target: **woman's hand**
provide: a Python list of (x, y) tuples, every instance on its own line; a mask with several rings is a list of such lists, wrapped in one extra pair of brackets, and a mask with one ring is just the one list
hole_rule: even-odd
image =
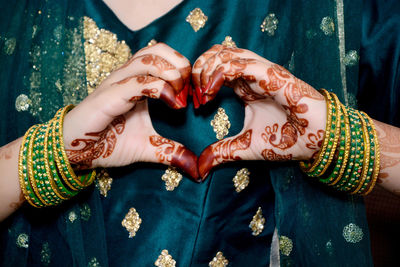
[(194, 101), (196, 105), (205, 104), (214, 98), (222, 85), (233, 88), (235, 92), (245, 103), (245, 114), (244, 127), (238, 135), (218, 141), (205, 149), (200, 156), (198, 163), (200, 176), (204, 179), (213, 167), (225, 162), (240, 160), (268, 160), (272, 161), (295, 160), (309, 160), (319, 149), (324, 135), (326, 120), (326, 104), (323, 96), (311, 86), (297, 78), (282, 67), (267, 60), (248, 50), (236, 48), (231, 48), (221, 45), (215, 45), (198, 58), (194, 65), (192, 72), (192, 78), (195, 86)]
[(177, 142), (161, 137), (154, 129), (149, 115), (146, 97), (159, 98), (172, 108), (177, 109), (186, 107), (186, 100), (190, 85), (191, 66), (189, 61), (179, 53), (165, 44), (160, 43), (141, 49), (123, 66), (109, 75), (107, 79), (90, 95), (76, 107), (66, 115), (64, 125), (64, 137), (67, 154), (70, 161), (77, 169), (83, 169), (99, 167), (113, 167), (122, 166), (141, 161), (161, 163), (178, 167), (194, 178), (198, 178), (197, 163), (197, 157), (189, 150)]

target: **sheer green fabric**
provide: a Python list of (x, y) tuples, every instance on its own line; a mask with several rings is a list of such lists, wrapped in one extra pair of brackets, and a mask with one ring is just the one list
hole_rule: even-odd
[[(362, 200), (330, 192), (301, 174), (295, 163), (239, 162), (218, 167), (204, 184), (195, 184), (185, 177), (177, 189), (171, 192), (166, 191), (161, 177), (166, 168), (161, 165), (142, 163), (108, 171), (114, 180), (107, 197), (102, 197), (94, 186), (60, 207), (38, 210), (25, 206), (1, 224), (0, 265), (7, 266), (152, 266), (163, 249), (167, 249), (179, 266), (206, 266), (220, 250), (229, 261), (229, 266), (267, 266), (270, 258), (272, 235), (276, 227), (280, 237), (280, 262), (282, 266), (371, 266), (368, 230)], [(185, 1), (167, 14), (141, 30), (135, 32), (129, 31), (101, 1), (35, 1), (19, 0), (9, 4), (2, 0), (2, 5), (8, 9), (0, 19), (0, 91), (1, 97), (0, 145), (4, 144), (22, 135), (31, 124), (45, 121), (51, 118), (57, 108), (70, 103), (77, 103), (87, 95), (83, 40), (83, 15), (92, 18), (98, 26), (117, 34), (119, 40), (125, 40), (133, 52), (144, 46), (152, 39), (166, 43), (185, 55), (191, 62), (215, 43), (221, 43), (228, 34), (239, 47), (249, 49), (289, 69), (295, 75), (317, 88), (323, 87), (333, 91), (345, 102), (355, 106), (358, 92), (358, 61), (347, 55), (353, 49), (357, 54), (360, 46), (362, 9), (359, 1), (327, 1)], [(213, 102), (199, 110), (194, 110), (191, 102), (186, 110), (175, 111), (158, 101), (150, 101), (149, 107), (154, 126), (160, 134), (181, 142), (198, 154), (208, 145), (216, 141), (210, 122), (219, 107), (224, 107), (232, 125), (229, 136), (237, 134), (243, 125), (243, 106), (231, 90), (225, 87)], [(121, 222), (130, 207), (135, 207), (143, 222), (135, 237), (131, 238)], [(205, 27), (196, 33), (184, 19), (197, 6), (209, 17)], [(239, 194), (234, 191), (232, 179), (237, 171), (245, 166), (251, 173), (249, 186)], [(263, 232), (258, 236), (253, 236), (248, 226), (259, 206), (266, 220)], [(271, 35), (260, 30), (260, 26), (266, 16), (273, 13), (278, 21), (277, 27)], [(372, 18), (364, 13), (363, 19), (367, 21)], [(386, 90), (395, 90), (392, 83)]]

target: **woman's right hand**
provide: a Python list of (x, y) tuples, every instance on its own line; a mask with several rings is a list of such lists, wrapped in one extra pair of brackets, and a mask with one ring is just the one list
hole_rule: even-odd
[(99, 167), (115, 167), (127, 165), (136, 162), (155, 162), (178, 167), (196, 180), (198, 176), (196, 155), (179, 143), (160, 136), (154, 129), (149, 115), (146, 97), (159, 98), (172, 108), (177, 109), (186, 107), (186, 100), (190, 85), (191, 66), (189, 61), (179, 53), (165, 44), (160, 43), (141, 49), (123, 66), (109, 75), (97, 89), (66, 115), (64, 123), (64, 141), (67, 154), (70, 161), (77, 169), (83, 169)]

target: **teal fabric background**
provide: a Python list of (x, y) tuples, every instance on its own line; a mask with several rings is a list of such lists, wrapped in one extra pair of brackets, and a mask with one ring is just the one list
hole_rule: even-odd
[[(195, 184), (185, 177), (175, 191), (167, 192), (160, 178), (166, 169), (163, 165), (141, 163), (108, 171), (115, 181), (105, 199), (93, 185), (77, 198), (59, 207), (39, 210), (25, 206), (1, 224), (0, 265), (8, 266), (152, 266), (163, 249), (167, 249), (180, 266), (207, 266), (218, 251), (222, 251), (232, 266), (265, 266), (269, 264), (272, 234), (276, 226), (280, 236), (287, 236), (294, 244), (289, 256), (281, 253), (281, 266), (371, 266), (368, 230), (362, 199), (339, 195), (320, 186), (301, 174), (296, 163), (273, 164), (265, 162), (240, 162), (222, 166), (213, 171), (205, 184)], [(135, 32), (129, 31), (100, 0), (87, 0), (79, 2), (65, 1), (35, 1), (19, 0), (12, 3), (1, 2), (10, 9), (0, 19), (0, 90), (1, 98), (0, 145), (4, 144), (22, 135), (31, 124), (45, 121), (51, 118), (57, 108), (70, 103), (77, 103), (85, 97), (85, 85), (82, 16), (92, 17), (99, 27), (117, 34), (119, 40), (125, 40), (133, 52), (146, 45), (152, 39), (164, 42), (183, 54), (193, 63), (195, 59), (215, 43), (221, 43), (227, 35), (231, 35), (237, 46), (251, 50), (274, 62), (284, 66), (297, 76), (317, 88), (323, 87), (333, 91), (345, 102), (355, 106), (357, 93), (362, 104), (370, 109), (368, 95), (371, 89), (358, 90), (358, 63), (345, 69), (346, 81), (344, 85), (338, 34), (338, 1), (203, 1), (195, 0), (185, 1), (170, 12), (143, 29)], [(150, 101), (149, 107), (154, 126), (160, 134), (181, 142), (198, 154), (208, 145), (216, 141), (210, 122), (219, 106), (225, 109), (231, 122), (230, 136), (239, 132), (243, 124), (243, 106), (231, 90), (225, 87), (214, 101), (199, 110), (194, 110), (191, 102), (186, 110), (175, 111), (158, 101)], [(376, 73), (381, 73), (371, 57), (379, 43), (368, 41), (375, 36), (363, 35), (375, 19), (370, 8), (378, 3), (365, 2), (365, 8), (358, 0), (344, 2), (344, 12), (346, 51), (354, 50), (360, 53), (361, 70), (375, 68)], [(142, 219), (141, 227), (133, 239), (128, 239), (128, 233), (120, 224), (130, 207), (135, 207)], [(185, 20), (188, 13), (199, 6), (208, 17), (207, 25), (196, 33)], [(249, 187), (239, 194), (234, 191), (232, 179), (236, 172), (245, 166), (252, 173)], [(256, 237), (252, 236), (248, 225), (259, 206), (266, 221), (264, 232)], [(260, 25), (268, 13), (274, 13), (279, 20), (278, 27), (272, 37), (260, 31)], [(15, 111), (15, 100), (22, 92), (34, 100), (40, 99), (41, 110), (33, 103), (28, 111), (20, 112)], [(351, 243), (344, 238), (343, 231), (351, 223), (357, 225), (364, 235), (359, 242)], [(336, 28), (332, 35), (325, 35), (319, 27), (324, 16), (332, 18)], [(393, 82), (384, 85), (385, 90), (395, 93), (398, 74), (395, 68), (398, 57), (393, 62), (389, 76)], [(363, 86), (380, 80), (380, 75), (371, 76), (363, 72), (360, 77)], [(18, 246), (16, 240), (23, 233), (29, 237), (28, 247)], [(398, 52), (398, 41), (387, 38), (387, 46)], [(392, 105), (384, 110), (398, 111), (397, 99), (390, 98)], [(7, 40), (16, 39), (15, 48), (11, 54)], [(394, 24), (385, 24), (384, 30), (390, 31)], [(379, 51), (386, 50), (385, 42), (379, 42), (382, 47)], [(73, 67), (69, 66), (71, 58), (75, 59)], [(39, 79), (31, 72), (40, 72)], [(71, 215), (77, 218), (71, 222)]]

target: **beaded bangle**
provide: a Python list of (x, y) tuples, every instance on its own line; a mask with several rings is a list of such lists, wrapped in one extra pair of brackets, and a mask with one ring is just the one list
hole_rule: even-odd
[(27, 164), (28, 162), (28, 156), (29, 144), (32, 137), (33, 132), (40, 126), (38, 125), (33, 125), (26, 133), (23, 138), (19, 154), (19, 169), (18, 169), (20, 185), (22, 191), (25, 198), (29, 204), (35, 207), (39, 207), (41, 203), (39, 199), (36, 197), (30, 184)]
[(36, 135), (41, 125), (39, 125), (39, 127), (34, 130), (32, 134), (31, 138), (29, 141), (28, 147), (27, 162), (29, 181), (32, 189), (39, 202), (37, 205), (41, 207), (45, 206), (45, 202), (44, 200), (39, 193), (36, 180), (34, 177), (33, 166), (33, 159), (32, 161), (33, 156), (32, 154), (33, 150), (33, 146)]
[(310, 176), (313, 177), (321, 176), (325, 172), (329, 166), (334, 156), (339, 136), (340, 124), (340, 120), (341, 112), (339, 106), (338, 107), (339, 102), (337, 98), (332, 99), (329, 94), (326, 90), (322, 89), (321, 92), (324, 96), (326, 100), (327, 106), (327, 122), (324, 137), (324, 142), (320, 151), (318, 154), (317, 158), (311, 166), (308, 165), (308, 163), (300, 162), (300, 166), (302, 170)]
[[(344, 150), (343, 155), (342, 155), (341, 155), (341, 151), (339, 151), (339, 157), (343, 156), (343, 160), (337, 167), (340, 167), (339, 172), (335, 179), (333, 179), (331, 183), (328, 185), (332, 186), (338, 183), (341, 179), (346, 169), (347, 164), (349, 159), (350, 149), (350, 143), (351, 139), (350, 130), (350, 124), (346, 107), (342, 104), (340, 104), (341, 109), (343, 114), (344, 121), (341, 125), (341, 129), (342, 133), (341, 134), (340, 145), (343, 146), (342, 142), (344, 142)], [(343, 136), (343, 130), (344, 132), (344, 139)]]
[(54, 193), (51, 188), (49, 184), (48, 178), (45, 172), (43, 158), (44, 138), (44, 134), (49, 124), (44, 124), (39, 127), (36, 137), (33, 142), (32, 155), (32, 163), (33, 177), (30, 177), (31, 180), (34, 179), (36, 184), (38, 196), (42, 199), (45, 206), (48, 206), (56, 204), (55, 198), (53, 197)]
[(357, 183), (359, 180), (361, 173), (363, 164), (362, 163), (364, 159), (364, 141), (362, 131), (362, 126), (361, 121), (358, 115), (354, 109), (350, 108), (349, 109), (349, 113), (350, 115), (353, 119), (355, 123), (356, 131), (357, 135), (356, 136), (356, 147), (355, 162), (352, 170), (351, 171), (350, 177), (348, 182), (343, 189), (345, 190), (343, 191), (350, 191), (354, 189), (357, 185)]
[(50, 185), (53, 191), (60, 200), (66, 200), (76, 195), (79, 192), (69, 191), (62, 182), (58, 174), (54, 160), (53, 153), (52, 138), (52, 133), (53, 121), (51, 121), (48, 128), (46, 130), (44, 138), (44, 160), (46, 173), (49, 178)]
[(374, 153), (375, 155), (375, 162), (372, 175), (372, 179), (369, 186), (366, 190), (365, 192), (360, 192), (364, 195), (366, 195), (370, 193), (374, 187), (376, 183), (380, 169), (380, 149), (378, 141), (378, 139), (375, 126), (372, 120), (367, 116), (372, 129), (372, 133), (374, 137), (375, 149)]
[(368, 167), (369, 167), (370, 155), (370, 142), (368, 136), (367, 124), (366, 123), (362, 115), (357, 111), (356, 112), (359, 117), (361, 121), (363, 131), (364, 149), (364, 155), (362, 168), (360, 178), (358, 182), (360, 183), (357, 186), (354, 190), (349, 193), (351, 194), (355, 194), (359, 192), (365, 181), (367, 177)]

